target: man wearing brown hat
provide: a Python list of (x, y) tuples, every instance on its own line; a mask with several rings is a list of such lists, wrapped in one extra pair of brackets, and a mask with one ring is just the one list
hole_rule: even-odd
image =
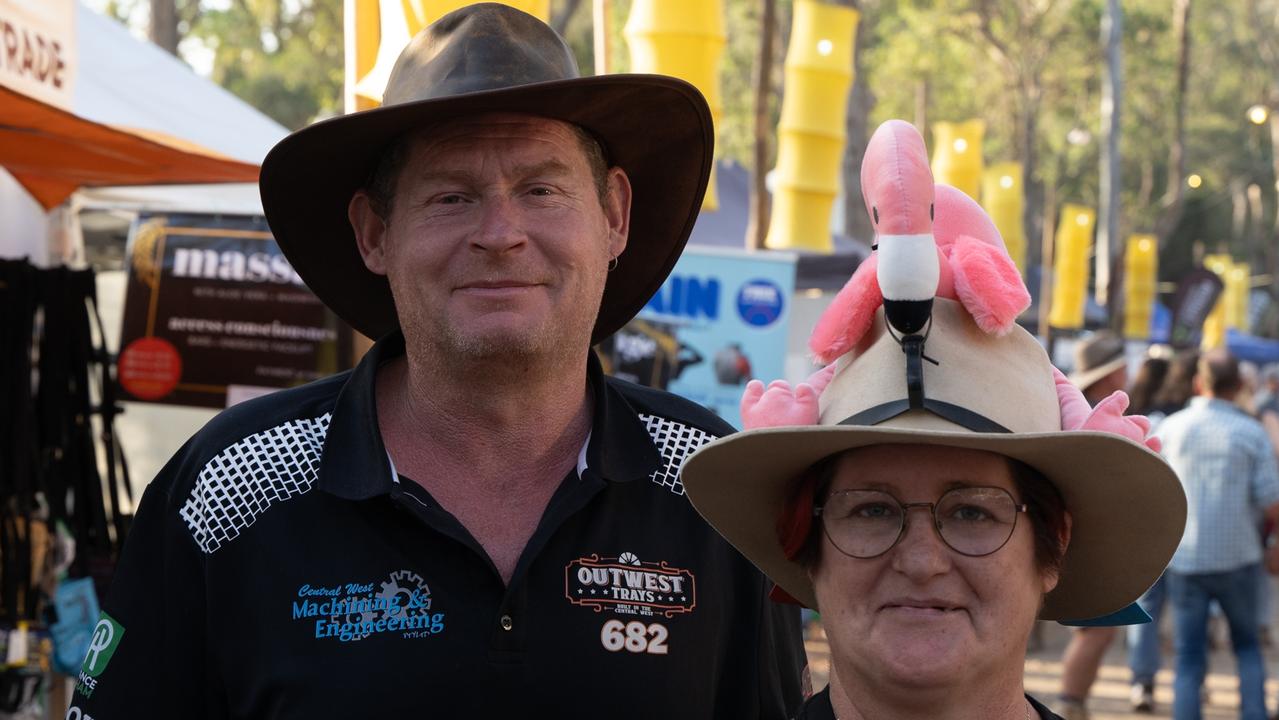
[[(1067, 720), (1086, 720), (1089, 716), (1085, 706), (1091, 687), (1098, 673), (1101, 661), (1118, 632), (1117, 627), (1077, 627), (1063, 655), (1061, 701), (1057, 711)], [(1083, 393), (1089, 404), (1095, 407), (1099, 402), (1117, 390), (1125, 390), (1128, 380), (1127, 363), (1123, 338), (1108, 330), (1100, 330), (1081, 340), (1074, 346), (1074, 368), (1068, 379)]]
[(69, 718), (381, 718), (402, 717), (783, 718), (798, 705), (804, 657), (796, 612), (767, 602), (771, 583), (702, 521), (685, 498), (677, 471), (688, 453), (731, 428), (707, 411), (673, 396), (606, 378), (589, 348), (628, 321), (656, 291), (678, 257), (699, 209), (711, 162), (712, 129), (706, 102), (689, 84), (656, 75), (579, 78), (568, 46), (541, 21), (499, 4), (481, 4), (450, 13), (415, 37), (396, 63), (382, 108), (316, 124), (283, 140), (261, 169), (262, 200), (276, 239), (310, 288), (351, 325), (379, 341), (354, 371), (237, 406), (200, 431), (148, 488), (84, 663)]

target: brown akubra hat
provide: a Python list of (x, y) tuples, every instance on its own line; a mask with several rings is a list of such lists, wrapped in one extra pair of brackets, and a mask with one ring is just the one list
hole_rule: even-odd
[(296, 271), (323, 302), (359, 331), (375, 339), (399, 326), (387, 279), (365, 269), (347, 218), (348, 201), (368, 180), (382, 152), (401, 135), (439, 122), (488, 112), (525, 113), (580, 125), (600, 142), (610, 165), (621, 167), (629, 176), (634, 196), (629, 240), (616, 271), (610, 272), (591, 341), (603, 340), (631, 319), (659, 288), (679, 256), (699, 212), (712, 161), (713, 126), (706, 100), (693, 86), (676, 78), (654, 75), (614, 75), (582, 78), (569, 48), (561, 37), (539, 19), (499, 3), (480, 3), (447, 14), (415, 36), (400, 56), (389, 78), (382, 107), (324, 121), (291, 134), (274, 147), (261, 166), (260, 187), (265, 214), (276, 239)]

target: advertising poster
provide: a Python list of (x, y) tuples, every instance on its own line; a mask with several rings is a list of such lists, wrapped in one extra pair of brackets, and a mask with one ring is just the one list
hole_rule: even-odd
[(1180, 280), (1172, 305), (1172, 317), (1169, 335), (1170, 344), (1176, 348), (1198, 347), (1206, 319), (1212, 311), (1224, 288), (1223, 282), (1217, 274), (1203, 267), (1199, 267), (1189, 272)]
[(286, 260), (260, 216), (141, 215), (130, 230), (130, 259), (117, 378), (126, 400), (220, 408), (273, 390), (299, 385), (343, 369), (339, 347), (340, 320), (312, 294)]
[(598, 347), (606, 372), (629, 381), (679, 394), (712, 410), (734, 426), (740, 428), (739, 401), (746, 382), (755, 378), (767, 381), (784, 377), (791, 300), (794, 292), (796, 258), (793, 254), (687, 247), (669, 277), (638, 317)]

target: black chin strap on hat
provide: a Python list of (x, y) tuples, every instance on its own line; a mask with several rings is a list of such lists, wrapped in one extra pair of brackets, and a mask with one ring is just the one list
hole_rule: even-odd
[(906, 356), (906, 377), (909, 405), (909, 409), (924, 409), (923, 370), (923, 359), (935, 365), (939, 365), (938, 361), (925, 355), (925, 345), (931, 331), (932, 319), (930, 315), (922, 335), (913, 333), (899, 338), (894, 332), (891, 324), (885, 317), (885, 326), (888, 333), (898, 344)]
[(888, 402), (869, 408), (841, 421), (839, 425), (873, 426), (912, 410), (924, 410), (975, 432), (984, 433), (1011, 433), (1009, 429), (982, 415), (966, 408), (950, 403), (928, 398), (924, 395), (923, 374), (923, 360), (939, 366), (939, 362), (925, 354), (925, 344), (933, 322), (930, 317), (924, 335), (912, 334), (900, 338), (893, 333), (891, 325), (886, 322), (887, 331), (901, 347), (906, 357), (906, 372), (907, 398)]

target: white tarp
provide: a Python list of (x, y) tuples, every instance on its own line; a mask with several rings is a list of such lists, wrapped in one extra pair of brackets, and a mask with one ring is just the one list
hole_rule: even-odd
[(121, 128), (164, 133), (242, 161), (260, 164), (269, 149), (289, 131), (214, 82), (196, 75), (187, 65), (150, 43), (135, 38), (122, 24), (77, 3), (76, 21), (79, 46), (79, 76), (76, 82), (74, 112), (87, 119)]
[[(289, 131), (208, 79), (197, 76), (187, 65), (151, 44), (135, 37), (120, 23), (77, 2), (74, 6), (74, 72), (71, 111), (87, 119), (122, 129), (164, 134), (241, 161), (259, 164), (269, 149)], [(151, 188), (86, 189), (78, 193), (79, 206), (247, 213), (260, 213), (256, 184), (236, 184), (221, 186), (170, 186)], [(0, 237), (0, 257), (27, 257), (41, 266), (50, 261), (45, 248), (44, 211), (7, 173), (0, 169), (0, 216), (7, 230)], [(17, 15), (18, 0), (0, 0), (0, 54), (3, 50), (4, 20)], [(22, 0), (23, 5), (43, 6), (44, 0)]]

